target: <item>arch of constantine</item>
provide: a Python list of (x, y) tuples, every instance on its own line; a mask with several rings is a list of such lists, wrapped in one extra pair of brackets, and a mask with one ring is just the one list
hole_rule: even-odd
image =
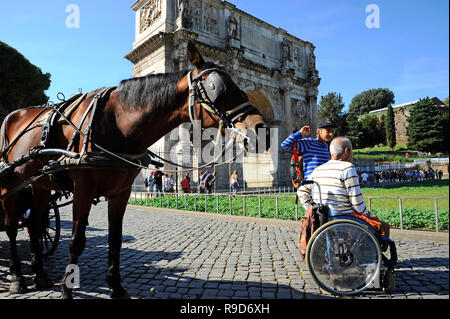
[[(277, 130), (275, 144), (269, 153), (246, 157), (242, 163), (230, 164), (215, 168), (218, 182), (215, 187), (227, 190), (230, 171), (238, 169), (241, 180), (245, 180), (245, 188), (289, 185), (289, 161), (291, 154), (280, 148), (280, 144), (289, 134), (305, 125), (311, 125), (314, 133), (317, 121), (317, 97), (320, 80), (315, 65), (314, 45), (290, 34), (286, 31), (271, 25), (241, 10), (230, 2), (217, 0), (139, 0), (130, 8), (135, 11), (135, 39), (132, 50), (124, 57), (134, 64), (133, 71), (135, 76), (178, 71), (191, 68), (186, 55), (186, 46), (189, 41), (193, 41), (206, 60), (221, 65), (232, 75), (233, 79), (247, 94), (249, 98), (265, 117), (272, 128)], [(152, 151), (166, 158), (174, 144), (182, 142), (189, 145), (189, 136), (185, 136), (189, 129), (190, 122), (180, 126), (179, 141), (174, 140), (167, 135), (151, 147)], [(190, 164), (201, 165), (200, 161), (193, 156)], [(193, 181), (197, 181), (197, 172), (193, 170)], [(165, 165), (166, 170), (173, 166)], [(178, 174), (178, 183), (182, 177)]]

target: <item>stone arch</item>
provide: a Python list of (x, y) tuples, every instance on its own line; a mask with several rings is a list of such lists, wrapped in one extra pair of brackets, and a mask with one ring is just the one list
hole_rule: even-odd
[(259, 111), (264, 117), (267, 121), (273, 120), (274, 118), (274, 111), (271, 103), (269, 99), (261, 92), (257, 90), (248, 90), (250, 91), (246, 91), (246, 93), (250, 101)]

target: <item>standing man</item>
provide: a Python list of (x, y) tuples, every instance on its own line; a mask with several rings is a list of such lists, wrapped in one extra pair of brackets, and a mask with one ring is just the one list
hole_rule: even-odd
[(212, 188), (216, 179), (216, 173), (215, 171), (212, 173), (208, 173), (204, 175), (203, 182), (204, 190), (205, 188), (209, 195), (210, 194), (212, 193)]
[(153, 176), (154, 172), (151, 172), (147, 178), (145, 180), (145, 185), (147, 189), (147, 199), (153, 196), (154, 180)]
[(310, 126), (304, 126), (297, 132), (290, 135), (286, 140), (281, 143), (281, 147), (291, 151), (294, 149), (294, 143), (299, 153), (303, 154), (303, 169), (304, 179), (307, 179), (315, 168), (325, 163), (329, 160), (329, 146), (334, 134), (334, 124), (327, 118), (320, 121), (316, 132), (317, 136), (316, 138), (309, 137), (311, 134), (311, 130)]
[(369, 180), (369, 175), (365, 172), (364, 171), (361, 175), (362, 180), (363, 184), (363, 187), (366, 187), (367, 186), (368, 178)]
[(163, 172), (158, 169), (157, 168), (154, 172), (153, 179), (154, 177), (154, 183), (156, 187), (156, 197), (157, 197), (161, 194), (162, 196), (162, 179), (163, 175), (166, 175)]

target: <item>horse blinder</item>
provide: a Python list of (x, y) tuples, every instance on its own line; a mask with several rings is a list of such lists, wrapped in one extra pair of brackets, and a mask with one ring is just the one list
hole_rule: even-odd
[(215, 72), (211, 72), (205, 80), (203, 84), (204, 89), (207, 96), (209, 100), (213, 103), (226, 91), (226, 86), (224, 82), (218, 73), (214, 71)]

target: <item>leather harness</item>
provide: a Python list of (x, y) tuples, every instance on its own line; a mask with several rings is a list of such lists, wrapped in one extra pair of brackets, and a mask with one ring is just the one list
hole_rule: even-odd
[[(65, 189), (68, 185), (54, 174), (74, 168), (81, 169), (85, 168), (122, 169), (135, 169), (146, 168), (151, 164), (157, 167), (163, 167), (162, 163), (152, 160), (152, 156), (175, 165), (181, 166), (164, 159), (149, 151), (139, 154), (121, 154), (111, 152), (95, 143), (90, 143), (101, 151), (95, 152), (87, 152), (87, 144), (90, 139), (93, 120), (99, 103), (103, 104), (108, 99), (110, 94), (116, 87), (109, 87), (103, 89), (95, 95), (82, 117), (78, 127), (69, 119), (74, 110), (84, 101), (87, 95), (79, 93), (68, 100), (53, 106), (50, 110), (41, 120), (36, 121), (49, 106), (48, 106), (33, 119), (29, 125), (35, 122), (42, 127), (41, 139), (39, 145), (20, 158), (8, 164), (4, 162), (0, 168), (0, 178), (31, 159), (60, 156), (57, 160), (52, 160), (30, 178), (1, 196), (0, 200), (5, 199), (44, 176), (49, 175), (59, 184), (65, 184)], [(229, 75), (229, 73), (219, 68), (211, 68), (202, 71), (192, 78), (192, 70), (188, 74), (189, 96), (189, 116), (192, 123), (197, 119), (196, 110), (196, 101), (208, 112), (213, 114), (219, 118), (219, 132), (223, 127), (227, 127), (242, 135), (233, 126), (234, 122), (240, 117), (256, 109), (248, 100), (229, 111), (220, 111), (214, 104), (219, 97), (226, 92), (226, 86), (218, 73)], [(66, 150), (48, 148), (52, 140), (52, 128), (59, 122), (69, 124), (75, 129)], [(82, 150), (78, 153), (70, 151), (76, 138), (81, 135), (84, 139)], [(88, 120), (86, 131), (82, 133), (81, 128), (86, 120)], [(7, 149), (2, 151), (1, 157), (5, 156), (8, 150), (16, 141), (14, 141)], [(202, 82), (202, 76), (208, 74), (207, 78)], [(217, 138), (218, 144), (220, 136), (220, 132)]]

